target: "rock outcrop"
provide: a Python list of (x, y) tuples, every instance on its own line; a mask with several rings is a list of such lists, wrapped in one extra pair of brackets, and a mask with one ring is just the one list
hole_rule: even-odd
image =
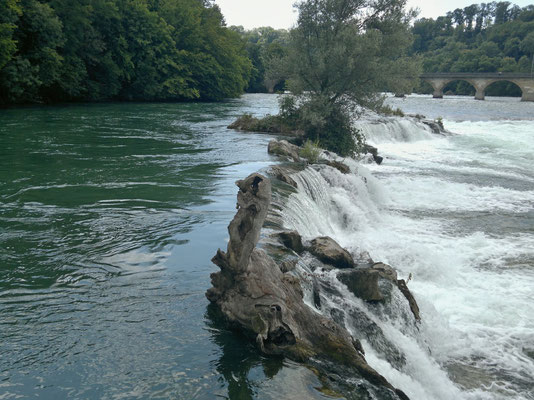
[(211, 275), (213, 287), (206, 293), (209, 300), (217, 306), (230, 324), (251, 335), (261, 351), (267, 354), (279, 354), (301, 362), (306, 362), (333, 374), (342, 383), (349, 377), (359, 379), (360, 385), (377, 398), (395, 400), (408, 398), (403, 392), (393, 387), (387, 380), (368, 365), (361, 351), (361, 345), (343, 328), (332, 320), (317, 313), (304, 303), (299, 279), (291, 274), (284, 274), (270, 256), (263, 250), (256, 248), (261, 228), (266, 216), (271, 198), (271, 186), (268, 179), (258, 174), (253, 174), (237, 183), (239, 189), (236, 215), (229, 226), (230, 241), (226, 252), (219, 250), (212, 261), (222, 270)]

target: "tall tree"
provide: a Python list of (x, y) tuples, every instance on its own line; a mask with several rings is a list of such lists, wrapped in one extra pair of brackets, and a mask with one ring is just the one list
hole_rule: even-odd
[(405, 52), (412, 39), (409, 29), (411, 14), (404, 12), (406, 0), (310, 0), (297, 3), (299, 14), (297, 27), (291, 31), (287, 62), (289, 75), (289, 89), (297, 96), (302, 126), (310, 139), (317, 140), (325, 147), (344, 155), (356, 150), (358, 135), (352, 127), (351, 118), (360, 106), (377, 107), (381, 102), (380, 92), (387, 88), (393, 91), (403, 91), (412, 85), (418, 70), (413, 58), (407, 58)]

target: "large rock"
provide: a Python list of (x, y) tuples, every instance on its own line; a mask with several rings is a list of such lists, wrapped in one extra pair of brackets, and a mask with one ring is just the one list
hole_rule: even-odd
[(299, 150), (301, 149), (297, 146), (292, 144), (285, 140), (278, 140), (274, 139), (269, 142), (268, 147), (268, 153), (286, 157), (295, 161), (300, 161)]
[(383, 159), (384, 158), (378, 155), (378, 150), (376, 147), (366, 144), (365, 144), (363, 148), (364, 153), (368, 153), (372, 155), (373, 159), (376, 163), (380, 165), (382, 163)]
[(362, 268), (340, 271), (337, 276), (339, 281), (343, 283), (356, 296), (366, 301), (383, 301), (389, 298), (391, 291), (395, 285), (407, 300), (410, 308), (416, 320), (420, 322), (420, 312), (416, 300), (408, 288), (404, 280), (398, 280), (396, 271), (389, 265), (382, 263), (375, 263), (371, 268)]
[[(347, 271), (343, 271), (338, 274), (338, 279), (356, 296), (366, 301), (384, 301), (389, 294), (385, 293), (384, 286), (380, 284), (380, 279), (384, 280), (397, 285), (397, 275), (395, 270), (388, 265), (381, 263), (375, 263), (371, 268), (359, 268)], [(391, 288), (391, 284), (387, 286)]]
[(274, 176), (281, 181), (286, 183), (295, 188), (297, 188), (297, 183), (291, 177), (287, 170), (279, 166), (271, 166), (271, 171), (273, 175)]
[(344, 249), (335, 241), (331, 238), (326, 236), (324, 237), (319, 237), (312, 240), (309, 250), (310, 252), (323, 262), (337, 268), (350, 268), (354, 266), (354, 262), (352, 257), (348, 251)]
[(343, 271), (338, 274), (338, 280), (347, 286), (348, 289), (356, 296), (366, 301), (380, 301), (384, 300), (384, 296), (380, 290), (378, 281), (379, 277), (379, 273), (369, 268), (358, 269), (347, 271)]
[(222, 270), (211, 275), (213, 287), (206, 293), (208, 298), (221, 312), (231, 325), (251, 335), (261, 351), (267, 354), (279, 354), (323, 369), (323, 373), (341, 377), (340, 382), (344, 382), (349, 378), (364, 378), (359, 384), (371, 392), (380, 393), (378, 398), (390, 400), (407, 399), (405, 394), (391, 385), (387, 380), (368, 365), (364, 357), (357, 349), (362, 347), (349, 335), (348, 331), (330, 319), (315, 312), (304, 303), (302, 290), (298, 278), (289, 274), (284, 274), (270, 256), (262, 250), (255, 248), (268, 210), (271, 197), (271, 187), (268, 179), (258, 174), (254, 174), (239, 182), (238, 211), (229, 226), (230, 239), (226, 253), (219, 249), (212, 261)]
[(337, 161), (328, 161), (327, 164), (328, 165), (340, 171), (341, 173), (346, 174), (350, 173), (350, 168), (345, 164), (341, 162)]
[(297, 253), (302, 253), (304, 249), (301, 236), (297, 231), (293, 230), (294, 231), (283, 231), (273, 234), (273, 237), (280, 241), (283, 245)]

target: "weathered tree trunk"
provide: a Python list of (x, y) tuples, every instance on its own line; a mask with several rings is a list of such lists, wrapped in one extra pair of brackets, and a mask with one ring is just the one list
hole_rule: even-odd
[(326, 364), (338, 366), (345, 371), (349, 371), (352, 376), (363, 378), (386, 395), (380, 399), (407, 399), (406, 395), (392, 386), (387, 380), (368, 365), (361, 351), (361, 345), (351, 337), (347, 331), (332, 320), (322, 316), (315, 312), (303, 302), (303, 293), (298, 278), (293, 275), (282, 273), (279, 267), (265, 251), (255, 248), (260, 236), (260, 231), (267, 214), (271, 199), (271, 184), (267, 178), (259, 174), (253, 174), (245, 179), (237, 182), (239, 189), (237, 206), (238, 211), (228, 228), (230, 236), (227, 252), (219, 250), (212, 261), (221, 268), (220, 272), (212, 274), (212, 286), (206, 294), (209, 300), (217, 305), (229, 322), (253, 336), (262, 352), (269, 354), (281, 354), (297, 361), (324, 360)]

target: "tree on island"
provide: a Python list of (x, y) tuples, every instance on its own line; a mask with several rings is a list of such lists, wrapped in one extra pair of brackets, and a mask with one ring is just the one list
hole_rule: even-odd
[(405, 53), (412, 41), (409, 23), (414, 14), (405, 10), (406, 0), (309, 0), (296, 3), (299, 14), (297, 26), (290, 33), (287, 56), (284, 63), (290, 95), (282, 99), (280, 117), (286, 125), (304, 132), (305, 138), (317, 142), (322, 147), (343, 155), (351, 155), (359, 151), (362, 144), (362, 136), (353, 126), (353, 119), (363, 107), (377, 109), (382, 106), (383, 98), (380, 93), (386, 89), (401, 92), (411, 89), (418, 74), (418, 65), (414, 58), (408, 58)]

